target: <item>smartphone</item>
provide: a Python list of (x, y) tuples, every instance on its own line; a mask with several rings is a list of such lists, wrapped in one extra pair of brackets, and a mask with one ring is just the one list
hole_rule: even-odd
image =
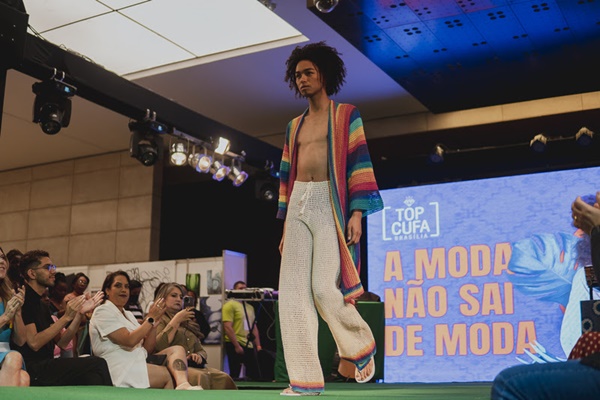
[(193, 297), (189, 296), (184, 296), (183, 299), (183, 308), (195, 308), (195, 302)]

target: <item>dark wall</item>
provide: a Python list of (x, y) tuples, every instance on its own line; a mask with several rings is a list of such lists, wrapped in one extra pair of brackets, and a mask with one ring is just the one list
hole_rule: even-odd
[(277, 288), (280, 258), (278, 249), (283, 223), (275, 218), (277, 209), (276, 201), (268, 202), (255, 198), (255, 178), (250, 178), (240, 187), (234, 187), (230, 181), (216, 182), (207, 175), (195, 173), (190, 167), (165, 167), (162, 201), (160, 245), (160, 259), (177, 259), (211, 257), (221, 256), (224, 249), (240, 252), (247, 255), (248, 286)]

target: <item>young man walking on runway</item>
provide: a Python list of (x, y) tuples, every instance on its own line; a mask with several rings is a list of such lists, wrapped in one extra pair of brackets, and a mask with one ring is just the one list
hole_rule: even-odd
[(328, 97), (340, 91), (346, 73), (345, 66), (336, 49), (319, 42), (296, 48), (286, 62), (286, 80), (297, 95), (308, 99), (308, 109), (288, 124), (280, 171), (279, 209), (277, 217), (285, 220), (284, 231), (280, 246), (282, 258), (279, 288), (279, 310), (282, 339), (291, 386), (280, 394), (288, 396), (318, 395), (324, 391), (324, 380), (319, 361), (317, 344), (318, 312), (328, 324), (338, 346), (340, 357), (353, 363), (356, 367), (355, 377), (358, 383), (368, 382), (374, 375), (375, 342), (369, 326), (363, 321), (355, 307), (354, 300), (363, 293), (358, 271), (360, 258), (359, 243), (362, 232), (361, 218), (382, 209), (383, 205), (374, 176), (359, 112), (354, 106), (335, 102)]

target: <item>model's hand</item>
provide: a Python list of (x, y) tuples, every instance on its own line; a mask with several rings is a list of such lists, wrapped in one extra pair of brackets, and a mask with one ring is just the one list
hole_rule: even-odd
[(346, 233), (347, 237), (346, 236), (348, 246), (356, 244), (360, 242), (360, 238), (362, 234), (362, 210), (354, 210), (348, 222), (346, 229)]
[[(580, 197), (576, 197), (578, 198), (573, 202), (572, 206), (572, 210), (573, 224), (577, 227), (581, 229), (589, 235), (594, 226), (600, 225), (600, 208), (586, 204)], [(597, 203), (600, 199), (599, 194), (596, 195)]]
[(166, 310), (165, 303), (163, 298), (159, 298), (158, 300), (153, 303), (150, 309), (147, 314), (147, 317), (151, 317), (152, 318), (156, 321), (162, 317)]
[(86, 300), (85, 295), (80, 295), (67, 302), (65, 313), (65, 315), (69, 321), (73, 320), (81, 308), (83, 304)]
[(104, 296), (104, 292), (100, 291), (99, 291), (92, 297), (88, 294), (85, 295), (86, 298), (81, 307), (79, 311), (82, 315), (83, 315), (92, 311), (99, 305), (102, 303)]
[(176, 314), (175, 315), (172, 319), (176, 324), (180, 324), (183, 322), (193, 319), (195, 316), (193, 309), (189, 309), (185, 308), (187, 309), (183, 309)]

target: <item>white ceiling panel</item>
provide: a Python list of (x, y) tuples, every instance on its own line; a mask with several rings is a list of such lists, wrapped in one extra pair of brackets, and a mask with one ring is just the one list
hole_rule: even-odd
[(36, 31), (41, 32), (88, 18), (108, 12), (111, 12), (111, 9), (94, 0), (24, 0), (26, 11), (29, 15), (29, 23)]
[(229, 0), (225, 1), (203, 0), (155, 0), (120, 11), (128, 16), (182, 46), (199, 57), (207, 55), (279, 40), (302, 35), (297, 30), (256, 0)]
[(58, 45), (63, 44), (68, 48), (89, 57), (95, 62), (120, 75), (155, 67), (192, 58), (193, 55), (117, 13), (111, 13), (79, 23), (73, 24), (46, 33), (43, 37)]

